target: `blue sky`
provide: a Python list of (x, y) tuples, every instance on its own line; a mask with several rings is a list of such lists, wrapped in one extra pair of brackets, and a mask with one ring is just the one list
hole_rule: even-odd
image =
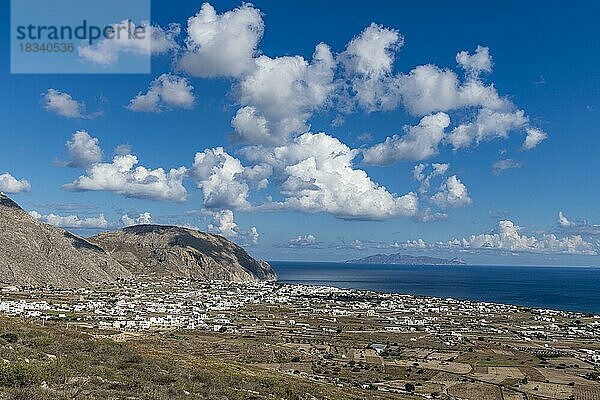
[[(248, 247), (252, 254), (267, 259), (340, 260), (381, 251), (460, 256), (473, 263), (598, 264), (600, 210), (597, 206), (599, 171), (595, 164), (600, 146), (596, 137), (600, 119), (598, 27), (594, 19), (600, 5), (522, 2), (475, 6), (470, 2), (385, 2), (381, 4), (255, 1), (253, 6), (223, 1), (207, 6), (192, 1), (152, 2), (152, 24), (168, 37), (154, 46), (151, 74), (10, 74), (10, 59), (5, 56), (0, 72), (4, 90), (0, 102), (3, 131), (0, 152), (0, 188), (42, 221), (58, 224), (84, 235), (150, 219), (154, 223), (186, 225), (223, 234)], [(122, 173), (123, 182), (107, 184), (102, 173), (115, 166), (114, 155), (125, 160), (133, 155), (148, 170), (180, 168), (181, 175), (140, 181)], [(10, 29), (8, 3), (0, 10), (5, 31)], [(0, 36), (0, 44), (8, 55), (12, 32)], [(115, 45), (117, 56), (131, 56), (126, 48)], [(178, 36), (168, 29), (170, 23), (181, 24)], [(105, 48), (90, 48), (93, 55), (104, 56)], [(418, 181), (414, 172), (417, 165), (425, 165)]]

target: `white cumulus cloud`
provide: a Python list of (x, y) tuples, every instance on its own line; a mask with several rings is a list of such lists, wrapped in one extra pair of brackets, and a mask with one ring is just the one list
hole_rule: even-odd
[(15, 194), (23, 192), (28, 192), (31, 190), (31, 186), (29, 182), (25, 179), (18, 179), (12, 176), (10, 173), (6, 172), (7, 173), (0, 174), (0, 192)]
[(486, 85), (477, 79), (469, 78), (462, 83), (455, 72), (448, 69), (442, 69), (435, 65), (427, 64), (416, 67), (407, 74), (400, 74), (396, 79), (399, 94), (402, 98), (402, 102), (409, 112), (414, 115), (425, 115), (441, 111), (445, 112), (470, 107), (488, 108), (494, 110), (501, 110), (512, 108), (512, 103), (507, 99), (500, 96), (493, 85)]
[(257, 51), (257, 46), (263, 35), (264, 27), (261, 12), (249, 4), (245, 4), (233, 10), (218, 15), (213, 5), (204, 2), (196, 15), (188, 19), (187, 29), (186, 48), (178, 63), (179, 68), (194, 76), (205, 77), (237, 77), (253, 68), (253, 58)]
[(474, 235), (461, 240), (455, 240), (448, 243), (451, 247), (460, 247), (468, 249), (501, 250), (546, 253), (558, 253), (575, 254), (596, 255), (597, 251), (592, 244), (585, 241), (581, 236), (577, 235), (560, 238), (553, 234), (545, 234), (540, 237), (532, 236), (527, 236), (521, 233), (521, 228), (508, 220), (498, 221), (498, 226), (495, 233)]
[(230, 210), (227, 209), (218, 211), (212, 213), (213, 222), (207, 226), (210, 232), (216, 233), (233, 240), (243, 245), (257, 245), (259, 237), (260, 236), (256, 227), (252, 227), (246, 231), (240, 229), (234, 220), (234, 213)]
[(416, 161), (426, 159), (438, 153), (438, 146), (444, 137), (444, 129), (450, 125), (450, 119), (447, 114), (441, 112), (436, 114), (423, 117), (417, 126), (404, 126), (405, 134), (401, 136), (397, 135), (388, 138), (383, 142), (363, 150), (363, 163), (370, 165), (390, 165), (402, 161)]
[(43, 95), (43, 106), (46, 111), (67, 118), (87, 118), (85, 103), (76, 101), (70, 94), (50, 88)]
[(442, 209), (463, 207), (472, 203), (472, 200), (469, 195), (467, 187), (458, 179), (456, 175), (452, 175), (442, 185), (439, 191), (431, 197), (432, 202)]
[(522, 110), (512, 111), (497, 111), (483, 107), (479, 112), (474, 120), (457, 126), (452, 131), (447, 140), (453, 145), (454, 149), (458, 149), (468, 147), (474, 144), (478, 144), (482, 141), (488, 141), (497, 138), (507, 138), (509, 134), (512, 130), (523, 128), (527, 125), (528, 119)]
[(468, 51), (461, 51), (456, 56), (457, 63), (469, 74), (476, 77), (483, 72), (490, 73), (492, 70), (492, 59), (488, 47), (478, 46), (472, 56)]
[(543, 141), (547, 138), (547, 134), (539, 129), (530, 127), (526, 129), (527, 135), (522, 147), (523, 150), (530, 150), (534, 148)]
[(570, 227), (574, 225), (574, 223), (569, 220), (563, 213), (564, 212), (560, 211), (558, 217), (558, 222), (561, 227), (565, 228)]
[(400, 99), (397, 92), (392, 72), (396, 53), (404, 44), (404, 37), (397, 31), (373, 23), (349, 42), (344, 52), (339, 55), (338, 59), (344, 67), (345, 79), (349, 81), (351, 99), (368, 112), (379, 110), (390, 110), (396, 108)]
[(528, 253), (549, 254), (594, 255), (598, 255), (598, 246), (587, 241), (580, 235), (574, 235), (559, 237), (554, 234), (527, 235), (522, 233), (522, 228), (509, 220), (500, 220), (493, 232), (472, 235), (461, 239), (454, 239), (444, 242), (428, 243), (420, 239), (416, 241), (411, 240), (404, 242), (396, 243), (396, 247), (407, 249), (435, 249), (458, 250), (467, 250), (475, 252), (494, 251), (504, 251), (514, 253), (524, 252)]
[(287, 247), (294, 248), (302, 248), (313, 247), (319, 244), (315, 235), (311, 234), (307, 234), (305, 235), (301, 235), (295, 238), (288, 241)]
[(69, 160), (60, 163), (65, 165), (64, 166), (76, 168), (84, 168), (96, 163), (99, 163), (102, 159), (102, 151), (99, 145), (99, 140), (89, 135), (88, 131), (82, 130), (78, 130), (72, 136), (66, 143), (67, 150), (69, 154)]
[(353, 150), (334, 137), (321, 133), (317, 134), (307, 133), (296, 138), (290, 144), (270, 149), (250, 148), (245, 149), (244, 154), (252, 161), (266, 162), (273, 166), (275, 173), (282, 180), (281, 193), (284, 197), (282, 201), (264, 205), (265, 208), (291, 209), (310, 213), (325, 212), (346, 219), (382, 219), (400, 216), (414, 216), (418, 209), (418, 198), (413, 192), (403, 195), (392, 194), (384, 187), (372, 181), (365, 171), (353, 168), (353, 159), (358, 155), (358, 150)]
[(181, 202), (186, 200), (187, 192), (183, 184), (183, 180), (188, 170), (184, 166), (165, 172), (164, 168), (151, 169), (141, 166), (137, 166), (138, 160), (135, 155), (116, 155), (110, 163), (96, 163), (87, 168), (86, 174), (81, 176), (71, 183), (63, 185), (66, 190), (73, 191), (108, 191), (129, 197)]
[(187, 78), (169, 74), (163, 74), (151, 82), (149, 89), (146, 93), (140, 93), (135, 97), (131, 101), (127, 107), (129, 110), (143, 112), (151, 112), (155, 113), (176, 108), (180, 108), (189, 109), (193, 107), (195, 100), (193, 92), (193, 87)]
[(76, 166), (86, 166), (85, 174), (70, 183), (63, 185), (64, 190), (75, 191), (109, 191), (128, 197), (181, 202), (186, 200), (187, 192), (183, 184), (183, 180), (187, 175), (187, 168), (182, 166), (176, 169), (171, 169), (167, 172), (162, 168), (152, 169), (137, 165), (139, 162), (137, 156), (130, 154), (124, 154), (124, 150), (130, 150), (129, 146), (121, 147), (110, 163), (97, 161), (101, 156), (101, 150), (97, 139), (90, 137), (86, 131), (79, 131), (66, 143), (72, 158), (68, 163), (77, 160)]
[(137, 225), (152, 224), (153, 222), (151, 214), (148, 212), (144, 212), (135, 217), (131, 217), (127, 214), (122, 215), (121, 220), (122, 225), (125, 227)]
[(202, 190), (204, 197), (204, 206), (211, 208), (232, 208), (241, 209), (248, 208), (250, 205), (247, 200), (249, 192), (249, 187), (244, 178), (245, 169), (239, 160), (229, 155), (222, 147), (211, 149), (207, 149), (202, 152), (196, 153), (192, 169), (192, 172), (198, 186)]
[(333, 77), (334, 59), (328, 46), (320, 44), (316, 47), (311, 64), (300, 56), (289, 56), (273, 58), (261, 56), (254, 60), (255, 68), (239, 82), (239, 101), (242, 106), (232, 121), (235, 132), (233, 140), (240, 143), (273, 145), (285, 143), (294, 134), (305, 133), (308, 129), (307, 120), (311, 117), (313, 112), (323, 107), (334, 88)]
[(62, 216), (50, 213), (52, 214), (43, 215), (35, 210), (28, 213), (32, 216), (32, 217), (39, 221), (52, 225), (64, 228), (96, 229), (103, 229), (108, 228), (109, 224), (104, 215), (102, 214), (96, 217), (80, 217), (76, 215), (72, 215)]

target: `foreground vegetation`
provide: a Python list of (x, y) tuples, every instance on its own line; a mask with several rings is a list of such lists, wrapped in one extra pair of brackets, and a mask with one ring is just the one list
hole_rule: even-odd
[[(84, 331), (69, 330), (60, 326), (34, 324), (16, 319), (0, 318), (0, 399), (7, 399), (235, 399), (358, 399), (366, 397), (347, 391), (342, 392), (332, 385), (306, 382), (289, 375), (265, 370), (234, 362), (187, 352), (186, 337), (173, 334), (163, 334), (147, 335), (142, 339), (129, 342), (120, 342)], [(367, 398), (387, 398), (381, 394), (374, 395)]]

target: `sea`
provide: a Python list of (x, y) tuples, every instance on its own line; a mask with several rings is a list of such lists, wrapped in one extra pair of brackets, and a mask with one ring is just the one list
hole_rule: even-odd
[(600, 314), (600, 267), (528, 266), (490, 266), (463, 265), (451, 266), (354, 264), (323, 262), (306, 262), (270, 261), (282, 283), (310, 285), (318, 285), (383, 292), (480, 301), (595, 314)]

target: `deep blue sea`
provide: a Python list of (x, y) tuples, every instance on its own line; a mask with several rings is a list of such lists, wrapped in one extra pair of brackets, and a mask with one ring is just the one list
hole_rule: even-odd
[(505, 266), (418, 266), (300, 262), (271, 261), (271, 264), (278, 274), (280, 282), (296, 284), (321, 285), (386, 292), (481, 301), (600, 314), (600, 267), (561, 267), (557, 266), (539, 267)]

